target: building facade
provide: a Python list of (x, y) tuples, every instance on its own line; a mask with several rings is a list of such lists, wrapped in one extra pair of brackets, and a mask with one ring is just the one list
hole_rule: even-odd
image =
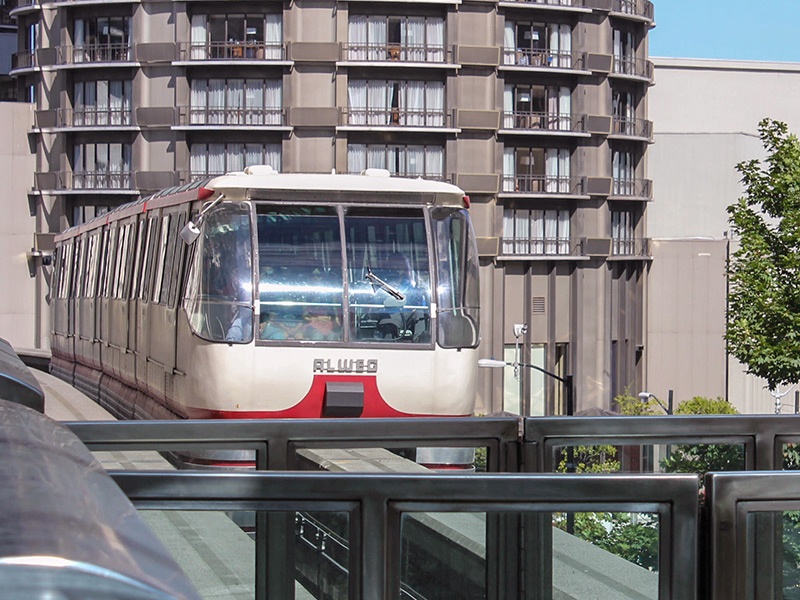
[[(19, 48), (12, 65), (20, 97), (35, 103), (35, 118), (29, 133), (37, 165), (30, 202), (55, 232), (149, 191), (263, 162), (285, 172), (359, 172), (366, 168), (384, 168), (398, 175), (446, 179), (469, 193), (482, 263), (482, 355), (534, 364), (560, 376), (574, 374), (577, 408), (610, 407), (614, 395), (644, 386), (644, 287), (650, 253), (644, 217), (653, 192), (646, 176), (646, 157), (653, 130), (647, 115), (647, 94), (654, 77), (646, 40), (653, 23), (653, 4), (647, 0), (482, 0), (233, 2), (127, 0), (47, 2), (21, 0), (12, 13), (17, 20)], [(509, 368), (484, 372), (480, 385), (479, 412), (565, 413), (564, 391), (555, 379), (525, 368), (517, 381)]]

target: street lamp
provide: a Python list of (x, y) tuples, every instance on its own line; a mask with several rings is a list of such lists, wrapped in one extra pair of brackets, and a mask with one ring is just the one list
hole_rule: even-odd
[(574, 386), (573, 375), (568, 375), (562, 377), (546, 370), (536, 365), (518, 362), (517, 360), (510, 362), (493, 359), (480, 359), (478, 362), (479, 367), (490, 368), (503, 368), (507, 366), (512, 366), (516, 373), (520, 367), (525, 367), (533, 369), (542, 373), (564, 384), (566, 392), (566, 415), (574, 415)]
[(667, 407), (653, 394), (649, 392), (645, 391), (639, 393), (638, 396), (639, 400), (644, 403), (650, 399), (654, 399), (665, 412), (669, 415), (673, 415), (673, 390), (669, 390), (668, 405)]

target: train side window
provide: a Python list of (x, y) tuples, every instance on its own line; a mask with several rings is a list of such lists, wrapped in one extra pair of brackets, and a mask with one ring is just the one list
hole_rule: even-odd
[(174, 279), (174, 272), (176, 265), (175, 261), (176, 253), (176, 244), (178, 237), (178, 232), (177, 227), (179, 222), (177, 214), (172, 214), (170, 218), (166, 247), (165, 263), (159, 300), (159, 304), (171, 306), (169, 299), (170, 290)]
[(149, 294), (151, 286), (154, 263), (155, 249), (158, 232), (158, 218), (154, 215), (148, 219), (148, 226), (146, 248), (144, 260), (144, 268), (142, 272), (143, 280), (140, 289), (140, 299), (146, 302), (149, 300)]
[(179, 242), (179, 233), (186, 223), (187, 217), (187, 213), (183, 212), (178, 215), (175, 228), (175, 255), (173, 263), (172, 275), (171, 280), (168, 298), (168, 305), (173, 308), (176, 302), (177, 292), (182, 275), (184, 262), (184, 257), (186, 249), (184, 244)]
[(161, 219), (161, 230), (158, 248), (157, 258), (155, 263), (156, 271), (154, 282), (154, 288), (152, 296), (152, 301), (158, 303), (160, 299), (162, 281), (165, 264), (164, 265), (167, 246), (167, 239), (169, 231), (169, 227), (170, 215), (164, 215)]
[(116, 236), (117, 232), (116, 228), (108, 228), (104, 234), (105, 239), (104, 248), (104, 263), (101, 275), (101, 296), (106, 298), (109, 297), (111, 286), (110, 286), (115, 260)]
[(81, 250), (81, 242), (80, 238), (76, 238), (74, 245), (75, 249), (73, 273), (70, 289), (70, 298), (76, 298), (78, 294), (80, 282), (81, 264), (82, 255)]
[(72, 255), (72, 242), (71, 240), (64, 243), (63, 249), (62, 266), (63, 266), (58, 297), (66, 299), (68, 296), (69, 284), (72, 261), (71, 259)]
[(98, 232), (91, 235), (89, 246), (89, 272), (87, 297), (94, 297), (97, 292), (98, 266), (99, 258), (99, 250), (100, 236)]
[(76, 292), (76, 297), (82, 298), (86, 297), (88, 270), (87, 265), (88, 243), (88, 236), (82, 236), (80, 239), (81, 257), (80, 264), (79, 262), (78, 288)]
[(118, 229), (118, 241), (115, 256), (115, 264), (114, 277), (111, 283), (111, 297), (116, 298), (120, 298), (124, 281), (124, 274), (126, 262), (126, 252), (128, 229), (126, 225)]
[(137, 220), (137, 232), (135, 246), (135, 255), (132, 274), (129, 299), (133, 300), (137, 298), (139, 289), (144, 253), (144, 246), (146, 227), (146, 220)]
[(135, 221), (126, 225), (127, 233), (127, 237), (125, 251), (124, 269), (123, 284), (120, 293), (120, 299), (126, 299), (129, 297), (134, 263), (133, 259), (135, 252), (135, 247), (137, 222)]

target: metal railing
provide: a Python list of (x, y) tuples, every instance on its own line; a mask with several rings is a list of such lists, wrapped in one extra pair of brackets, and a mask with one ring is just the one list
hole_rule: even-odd
[(107, 127), (112, 128), (118, 126), (128, 126), (133, 125), (132, 112), (131, 108), (89, 107), (74, 108), (60, 108), (56, 109), (56, 114), (55, 127)]
[(576, 176), (521, 175), (503, 175), (501, 193), (538, 194), (560, 194), (583, 195), (583, 178)]
[(226, 42), (184, 42), (179, 45), (179, 61), (211, 61), (215, 60), (234, 61), (286, 61), (285, 44), (280, 42), (232, 41)]
[(501, 255), (510, 256), (518, 255), (527, 256), (553, 256), (557, 255), (566, 256), (575, 256), (580, 255), (581, 247), (579, 240), (573, 240), (568, 237), (557, 237), (553, 238), (547, 237), (527, 237), (523, 238), (501, 238)]
[(33, 68), (37, 66), (36, 55), (35, 51), (31, 50), (25, 50), (12, 54), (12, 70), (28, 68)]
[(650, 256), (650, 238), (628, 238), (624, 239), (616, 238), (612, 238), (611, 254), (614, 256), (632, 256), (645, 257)]
[(650, 20), (654, 20), (654, 4), (649, 0), (613, 0), (612, 8), (612, 12), (620, 13), (642, 17)]
[(519, 111), (504, 112), (501, 125), (501, 129), (539, 130), (548, 131), (579, 132), (585, 132), (585, 115), (577, 115), (565, 113)]
[[(452, 183), (456, 180), (454, 174), (443, 173), (421, 172), (390, 171), (390, 177), (417, 178)], [(359, 175), (362, 171), (348, 171), (348, 174), (355, 175)]]
[(612, 181), (612, 196), (617, 196), (639, 198), (648, 198), (652, 197), (652, 180), (647, 179), (625, 178), (627, 179), (615, 178)]
[(578, 52), (545, 49), (543, 50), (521, 49), (503, 48), (503, 60), (501, 66), (520, 66), (536, 68), (555, 68), (583, 70), (583, 54)]
[(653, 133), (653, 126), (652, 121), (636, 118), (629, 118), (614, 116), (612, 123), (612, 135), (636, 137), (650, 139), (652, 139)]
[(410, 62), (448, 64), (453, 63), (453, 50), (442, 45), (410, 44), (387, 44), (347, 43), (342, 45), (342, 60), (358, 62)]
[(622, 75), (640, 78), (650, 81), (653, 79), (654, 67), (651, 61), (630, 56), (613, 56), (612, 74)]
[(386, 107), (388, 108), (348, 108), (343, 110), (342, 121), (345, 125), (372, 127), (452, 127), (452, 114), (446, 110), (425, 108), (419, 109)]
[(57, 64), (62, 65), (66, 65), (84, 63), (99, 63), (129, 62), (134, 61), (133, 50), (133, 45), (130, 43), (111, 43), (107, 44), (89, 44), (78, 46), (57, 46)]
[(47, 189), (86, 190), (132, 190), (132, 177), (130, 171), (59, 171), (37, 173), (37, 178), (43, 178), (47, 180)]
[(286, 126), (286, 112), (284, 108), (261, 107), (206, 107), (178, 106), (177, 111), (177, 123), (183, 126), (200, 125), (236, 126), (240, 125), (257, 126)]
[(548, 6), (577, 7), (585, 7), (585, 0), (500, 0), (503, 2), (516, 2), (524, 4), (528, 4)]

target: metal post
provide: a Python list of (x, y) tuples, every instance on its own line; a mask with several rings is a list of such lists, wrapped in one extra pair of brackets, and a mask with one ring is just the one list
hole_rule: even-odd
[(800, 413), (800, 391), (795, 391), (795, 414), (796, 414)]
[(672, 416), (673, 412), (673, 396), (674, 392), (671, 388), (668, 392), (668, 405), (667, 414)]

